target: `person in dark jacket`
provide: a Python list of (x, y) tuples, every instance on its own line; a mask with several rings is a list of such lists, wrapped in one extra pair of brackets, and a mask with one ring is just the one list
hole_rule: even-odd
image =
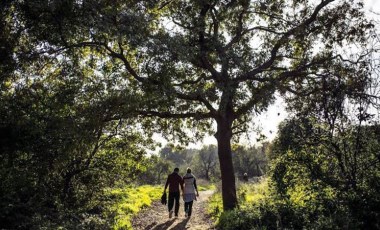
[(179, 172), (179, 168), (175, 168), (173, 173), (170, 174), (167, 179), (165, 186), (164, 193), (166, 193), (166, 192), (167, 187), (169, 187), (168, 205), (169, 214), (169, 218), (171, 218), (173, 213), (173, 207), (175, 201), (175, 207), (174, 209), (175, 217), (178, 217), (179, 208), (180, 204), (179, 205), (180, 193), (180, 186), (182, 191), (183, 191), (183, 182), (182, 177), (178, 174)]

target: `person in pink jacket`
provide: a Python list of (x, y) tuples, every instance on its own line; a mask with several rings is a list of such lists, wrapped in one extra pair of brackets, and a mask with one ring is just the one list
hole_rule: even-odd
[(184, 188), (183, 193), (183, 199), (185, 203), (184, 207), (185, 211), (185, 215), (186, 217), (190, 217), (192, 213), (192, 209), (193, 201), (196, 200), (196, 197), (199, 196), (198, 189), (197, 190), (196, 180), (195, 176), (191, 173), (191, 169), (189, 168), (187, 168), (187, 173), (183, 177)]

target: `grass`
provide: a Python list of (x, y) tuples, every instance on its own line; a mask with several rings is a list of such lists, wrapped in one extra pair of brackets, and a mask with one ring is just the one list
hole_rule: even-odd
[(215, 184), (211, 183), (208, 181), (200, 179), (197, 179), (197, 185), (198, 191), (217, 190), (216, 189), (216, 188)]
[(259, 183), (255, 184), (241, 184), (238, 190), (238, 197), (241, 208), (242, 207), (253, 204), (263, 202), (263, 200), (269, 195), (268, 180), (264, 180)]
[(220, 192), (217, 192), (213, 194), (208, 201), (206, 209), (208, 214), (210, 214), (210, 215), (214, 221), (217, 221), (219, 218), (223, 210), (222, 200), (222, 196)]
[[(239, 207), (243, 208), (249, 206), (253, 204), (257, 204), (263, 202), (268, 196), (269, 191), (268, 187), (268, 183), (267, 179), (255, 184), (250, 183), (246, 184), (239, 184), (237, 193), (238, 199)], [(222, 196), (219, 188), (219, 191), (213, 194), (209, 200), (207, 206), (207, 211), (216, 222), (223, 211)]]
[(114, 222), (113, 229), (118, 230), (123, 230), (132, 229), (131, 218), (132, 220), (133, 215), (137, 214), (142, 208), (147, 207), (151, 205), (152, 201), (157, 200), (161, 197), (163, 191), (162, 186), (157, 186), (143, 185), (145, 186), (122, 188), (124, 189), (114, 189), (109, 191), (108, 195), (117, 201), (110, 207), (109, 211), (114, 217)]

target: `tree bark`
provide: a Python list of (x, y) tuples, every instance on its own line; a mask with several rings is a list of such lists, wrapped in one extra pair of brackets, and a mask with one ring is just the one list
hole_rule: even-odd
[(232, 131), (232, 123), (233, 119), (227, 116), (223, 118), (217, 119), (217, 132), (215, 135), (218, 145), (218, 152), (220, 167), (222, 182), (222, 191), (223, 207), (225, 211), (234, 209), (237, 205), (236, 188), (234, 171), (232, 159), (231, 145)]

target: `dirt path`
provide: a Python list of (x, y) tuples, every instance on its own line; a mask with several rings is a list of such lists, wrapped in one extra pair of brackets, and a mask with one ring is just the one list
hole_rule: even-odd
[(152, 206), (141, 212), (137, 216), (133, 218), (132, 223), (134, 230), (177, 230), (198, 230), (215, 229), (213, 226), (213, 222), (207, 215), (205, 209), (206, 202), (208, 198), (212, 195), (213, 191), (201, 191), (198, 200), (194, 201), (193, 208), (193, 212), (190, 218), (185, 217), (183, 200), (180, 201), (180, 209), (178, 218), (174, 218), (169, 219), (167, 208), (167, 206), (163, 205), (158, 201), (152, 203)]

